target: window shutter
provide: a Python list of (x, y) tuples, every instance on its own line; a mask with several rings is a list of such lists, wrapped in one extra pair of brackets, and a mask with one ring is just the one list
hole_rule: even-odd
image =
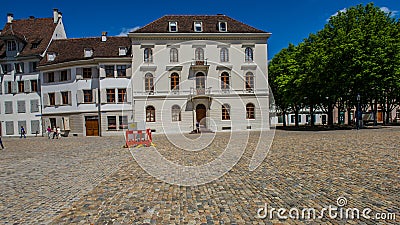
[(83, 90), (77, 90), (77, 94), (76, 92), (77, 98), (77, 103), (79, 104), (84, 103), (84, 97)]
[(7, 81), (5, 82), (4, 83), (4, 90), (5, 94), (9, 94), (8, 93), (9, 82)]
[(55, 105), (61, 105), (62, 103), (62, 97), (60, 92), (56, 92), (55, 95)]
[(79, 80), (83, 79), (83, 75), (82, 70), (83, 72), (82, 68), (76, 68), (76, 79)]
[(50, 119), (44, 119), (44, 128), (46, 129), (50, 126), (51, 127)]
[(127, 95), (126, 93), (126, 102), (130, 102), (131, 104), (132, 100), (132, 88), (127, 88), (126, 91)]
[(44, 93), (46, 94), (43, 94), (43, 106), (49, 106), (49, 97), (48, 93)]
[(66, 130), (70, 130), (70, 121), (69, 117), (63, 117), (63, 129)]
[(24, 80), (24, 92), (28, 93), (31, 92), (31, 85), (30, 80)]
[(11, 88), (12, 94), (14, 94), (18, 93), (18, 82), (17, 81), (13, 81), (12, 83), (11, 81), (12, 86), (12, 90)]
[(31, 133), (33, 134), (37, 134), (35, 133), (39, 134), (40, 132), (40, 121), (38, 120), (32, 120), (31, 123)]
[(92, 67), (91, 72), (92, 70), (92, 78), (98, 78), (99, 76), (99, 69), (96, 67)]
[(67, 70), (67, 80), (70, 81), (71, 79), (71, 70)]
[(101, 103), (107, 103), (107, 96), (106, 89), (101, 89), (101, 94), (100, 92), (101, 96)]
[(26, 112), (25, 101), (21, 100), (23, 101), (17, 101), (17, 107), (18, 113), (24, 113)]
[(105, 65), (100, 65), (99, 72), (100, 79), (101, 78), (105, 78), (106, 76), (105, 69)]
[(56, 126), (57, 126), (61, 129), (63, 128), (62, 124), (63, 126), (62, 122), (63, 123), (62, 117), (57, 117), (56, 120)]
[(2, 86), (3, 82), (0, 82), (0, 95), (3, 94), (2, 91)]
[(14, 135), (14, 125), (13, 121), (6, 121), (6, 134), (9, 135)]
[(48, 74), (46, 73), (42, 73), (42, 77), (43, 83), (48, 83)]
[(132, 68), (130, 64), (129, 64), (127, 65), (126, 66), (126, 77), (130, 78), (132, 75)]
[(61, 77), (61, 73), (59, 70), (58, 72), (54, 72), (54, 82), (59, 82)]
[(98, 89), (93, 89), (92, 92), (92, 101), (95, 103), (97, 103), (98, 95)]
[(3, 104), (5, 104), (5, 114), (12, 114), (13, 112), (13, 106), (12, 101), (7, 101)]
[(72, 96), (71, 91), (68, 91), (68, 105), (72, 105)]
[(30, 103), (31, 113), (38, 112), (39, 112), (39, 100), (31, 100)]

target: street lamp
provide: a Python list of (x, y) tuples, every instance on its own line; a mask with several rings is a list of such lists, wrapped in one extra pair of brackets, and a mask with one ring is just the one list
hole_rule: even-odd
[(360, 118), (362, 114), (361, 115), (360, 104), (360, 94), (357, 94), (357, 110), (356, 125), (358, 131), (360, 127)]

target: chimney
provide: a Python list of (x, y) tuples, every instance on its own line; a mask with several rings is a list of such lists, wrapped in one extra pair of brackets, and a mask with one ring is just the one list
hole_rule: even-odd
[(8, 13), (7, 16), (7, 23), (12, 23), (13, 19), (13, 15), (14, 16), (12, 13)]
[(54, 8), (53, 11), (53, 22), (56, 23), (58, 22), (59, 17), (59, 13), (57, 8)]
[(29, 19), (35, 19), (35, 17), (34, 16), (30, 16)]
[(107, 38), (107, 32), (102, 32), (101, 40), (102, 42), (106, 42)]

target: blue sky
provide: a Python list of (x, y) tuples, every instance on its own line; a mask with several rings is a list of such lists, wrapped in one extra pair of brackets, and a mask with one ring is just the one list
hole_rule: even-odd
[[(63, 14), (63, 19), (68, 37), (89, 37), (101, 35), (101, 31), (107, 31), (109, 35), (118, 35), (133, 28), (142, 26), (166, 14), (188, 14), (193, 15), (202, 14), (213, 15), (221, 13), (262, 30), (273, 33), (269, 42), (269, 60), (275, 54), (290, 43), (296, 44), (300, 42), (310, 34), (322, 29), (328, 18), (339, 10), (360, 4), (365, 4), (372, 1), (354, 0), (282, 0), (278, 1), (254, 0), (237, 1), (233, 0), (204, 0), (200, 1), (180, 0), (159, 0), (147, 1), (117, 0), (111, 1), (67, 0), (63, 1), (59, 0), (1, 0), (0, 7), (0, 24), (5, 25), (7, 13), (13, 13), (15, 19), (27, 18), (32, 15), (36, 17), (52, 17), (52, 8), (58, 8)], [(397, 19), (400, 15), (400, 0), (375, 0), (374, 5), (394, 12)]]

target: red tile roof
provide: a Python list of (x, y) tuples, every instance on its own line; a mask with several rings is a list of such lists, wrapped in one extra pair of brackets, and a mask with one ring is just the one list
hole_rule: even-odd
[(84, 50), (88, 48), (93, 50), (93, 56), (89, 59), (95, 58), (104, 57), (108, 58), (123, 57), (125, 56), (119, 56), (119, 47), (126, 47), (128, 51), (126, 57), (130, 57), (131, 53), (131, 43), (130, 38), (126, 37), (107, 37), (107, 40), (104, 42), (101, 41), (101, 37), (94, 37), (90, 38), (79, 38), (65, 39), (53, 40), (47, 52), (50, 53), (56, 53), (55, 61), (48, 62), (46, 56), (41, 60), (40, 65), (47, 65), (60, 63), (65, 62), (88, 59), (84, 57)]
[[(2, 39), (12, 36), (17, 38), (24, 42), (25, 46), (20, 53), (19, 56), (24, 56), (39, 55), (44, 52), (52, 37), (54, 30), (57, 25), (53, 22), (53, 18), (31, 18), (27, 19), (13, 20), (12, 23), (6, 23), (0, 35)], [(4, 57), (5, 53), (6, 47), (3, 40), (0, 40), (0, 58)], [(32, 44), (38, 44), (37, 48), (32, 48)]]
[(178, 33), (198, 33), (194, 31), (194, 21), (201, 21), (202, 23), (203, 29), (202, 33), (220, 33), (218, 25), (220, 21), (227, 22), (227, 33), (268, 33), (245, 24), (241, 22), (231, 18), (225, 15), (166, 15), (131, 33), (169, 33), (169, 22), (178, 22)]

